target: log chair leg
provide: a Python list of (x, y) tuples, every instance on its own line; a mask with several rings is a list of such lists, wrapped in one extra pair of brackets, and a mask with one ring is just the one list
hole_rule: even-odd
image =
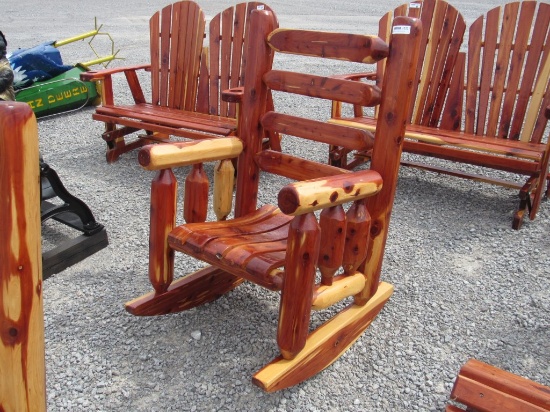
[(171, 169), (165, 169), (160, 171), (153, 181), (151, 188), (151, 215), (149, 249), (149, 278), (155, 290), (125, 304), (127, 312), (140, 316), (149, 316), (180, 312), (213, 301), (242, 283), (243, 279), (213, 267), (208, 267), (173, 282), (174, 260), (174, 251), (169, 247), (167, 239), (169, 233), (175, 225), (176, 211), (177, 181)]
[(520, 200), (518, 208), (514, 215), (513, 219), (512, 228), (518, 231), (521, 227), (524, 219), (525, 213), (527, 208), (531, 209), (531, 200), (529, 190), (529, 188), (525, 188), (528, 186), (528, 182), (520, 191), (519, 196)]
[(162, 293), (166, 291), (173, 280), (174, 262), (174, 251), (169, 247), (167, 239), (168, 235), (175, 225), (177, 201), (177, 181), (171, 169), (162, 169), (153, 180), (151, 188), (150, 224), (149, 247), (149, 278), (152, 285), (157, 293)]
[(292, 359), (301, 351), (305, 344), (309, 330), (310, 317), (315, 279), (316, 263), (320, 247), (320, 228), (313, 212), (295, 217), (290, 224), (287, 249), (286, 267), (281, 296), (278, 330), (277, 340), (282, 356), (286, 359)]

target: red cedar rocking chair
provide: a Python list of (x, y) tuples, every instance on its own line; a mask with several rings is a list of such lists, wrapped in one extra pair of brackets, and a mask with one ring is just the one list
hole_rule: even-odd
[[(139, 151), (139, 162), (146, 170), (159, 170), (151, 186), (151, 205), (149, 275), (154, 291), (127, 303), (125, 308), (132, 314), (144, 316), (167, 314), (189, 309), (214, 300), (247, 280), (281, 294), (277, 336), (280, 355), (254, 375), (253, 382), (268, 392), (297, 384), (327, 367), (346, 351), (370, 324), (392, 294), (393, 286), (379, 280), (395, 191), (404, 132), (421, 33), (419, 21), (401, 16), (394, 22), (394, 34), (389, 45), (376, 36), (284, 29), (275, 29), (270, 11), (254, 11), (251, 15), (251, 33), (246, 44), (248, 54), (242, 93), (226, 93), (226, 99), (239, 102), (239, 136), (191, 142), (146, 146)], [(380, 116), (375, 136), (368, 132), (269, 109), (268, 95), (272, 91), (284, 96), (307, 96), (330, 106), (332, 99), (369, 106), (380, 105)], [(276, 52), (371, 63), (387, 57), (387, 69), (382, 87), (329, 77), (270, 69)], [(354, 172), (266, 148), (261, 141), (269, 132), (298, 137), (308, 147), (333, 144), (342, 140), (357, 150), (373, 148), (372, 169)], [(279, 207), (268, 205), (257, 208), (259, 180), (267, 172), (299, 181), (282, 187), (278, 197)], [(214, 205), (219, 221), (205, 222), (208, 199), (208, 182), (198, 174), (201, 162), (221, 160), (215, 174)], [(184, 216), (188, 223), (175, 227), (177, 184), (172, 168), (193, 165), (185, 184)], [(173, 279), (175, 251), (206, 262), (209, 266), (177, 280)], [(354, 301), (313, 332), (309, 331), (311, 311), (325, 309), (351, 296)], [(225, 168), (236, 155), (238, 160), (234, 218), (226, 219), (231, 203), (233, 172)], [(309, 110), (308, 115), (318, 115), (318, 110)], [(322, 279), (316, 283), (317, 268)], [(318, 223), (314, 211), (321, 211)], [(344, 203), (351, 204), (346, 213)], [(316, 66), (324, 62), (316, 59)]]

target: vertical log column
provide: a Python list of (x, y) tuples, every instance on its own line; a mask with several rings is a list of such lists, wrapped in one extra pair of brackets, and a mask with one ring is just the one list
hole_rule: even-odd
[(209, 183), (207, 175), (204, 171), (202, 163), (194, 164), (186, 179), (184, 194), (184, 220), (188, 223), (202, 222), (206, 221), (207, 215), (208, 201)]
[(290, 225), (287, 246), (286, 270), (282, 289), (278, 329), (278, 343), (282, 356), (286, 359), (292, 359), (304, 348), (309, 331), (310, 316), (313, 297), (313, 288), (315, 280), (316, 263), (320, 248), (320, 228), (313, 213), (308, 213), (294, 218)]
[(173, 279), (174, 267), (174, 251), (169, 247), (167, 238), (169, 233), (175, 225), (176, 218), (177, 196), (177, 181), (173, 172), (171, 169), (162, 169), (152, 181), (151, 190), (150, 225), (149, 248), (149, 278), (153, 287), (157, 293), (162, 293), (166, 291), (170, 285)]
[(0, 310), (0, 410), (5, 412), (46, 411), (44, 333), (42, 290), (41, 231), (40, 213), (39, 170), (37, 125), (32, 111), (26, 103), (0, 102)]

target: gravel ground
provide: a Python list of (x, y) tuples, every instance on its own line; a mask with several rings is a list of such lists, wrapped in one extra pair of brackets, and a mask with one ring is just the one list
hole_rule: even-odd
[[(48, 409), (52, 411), (360, 411), (443, 410), (459, 367), (471, 356), (550, 386), (550, 257), (550, 204), (544, 203), (537, 219), (517, 231), (511, 229), (512, 215), (518, 201), (516, 191), (410, 169), (401, 169), (382, 278), (395, 286), (395, 293), (371, 327), (341, 359), (309, 381), (273, 394), (265, 394), (250, 383), (251, 375), (276, 355), (275, 332), (279, 297), (247, 283), (215, 302), (184, 313), (155, 318), (135, 318), (124, 311), (123, 303), (150, 290), (146, 274), (150, 173), (139, 168), (134, 151), (112, 165), (105, 163), (101, 124), (91, 119), (92, 108), (39, 121), (40, 148), (45, 160), (55, 168), (71, 192), (85, 200), (108, 231), (111, 246), (47, 280), (44, 289)], [(94, 15), (113, 36), (124, 60), (113, 64), (122, 65), (147, 62), (148, 17), (166, 3), (155, 1), (57, 1), (53, 6), (37, 0), (22, 2), (3, 0), (2, 30), (7, 36), (10, 49), (31, 46), (48, 39), (58, 40), (92, 29)], [(282, 0), (269, 3), (278, 13), (281, 26), (374, 33), (377, 19), (399, 1), (364, 1), (346, 4), (322, 0), (301, 3)], [(477, 15), (504, 1), (453, 1), (470, 23)], [(66, 63), (90, 59), (83, 43), (61, 49)], [(201, 2), (208, 19), (232, 2), (217, 0)], [(61, 229), (50, 223), (44, 227), (44, 244), (65, 235)], [(277, 182), (269, 181), (262, 187), (261, 200), (273, 202)], [(180, 256), (177, 263), (180, 275), (195, 269), (197, 263)], [(115, 83), (116, 93), (124, 98), (130, 98), (122, 83)], [(181, 182), (187, 170), (177, 172)], [(288, 142), (290, 150), (301, 149)], [(321, 159), (327, 152), (316, 153)]]

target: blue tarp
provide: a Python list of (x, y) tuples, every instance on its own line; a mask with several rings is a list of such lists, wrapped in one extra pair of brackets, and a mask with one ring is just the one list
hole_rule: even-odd
[(54, 42), (49, 41), (27, 49), (19, 49), (7, 56), (14, 73), (14, 87), (16, 90), (21, 88), (30, 86), (35, 82), (48, 80), (75, 67), (68, 65), (64, 65), (59, 50), (53, 46)]

